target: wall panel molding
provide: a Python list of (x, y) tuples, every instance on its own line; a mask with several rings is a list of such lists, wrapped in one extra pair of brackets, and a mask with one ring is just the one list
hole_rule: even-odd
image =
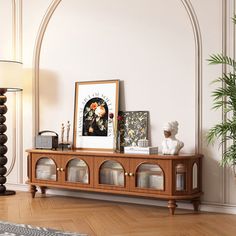
[[(195, 112), (196, 116), (195, 121), (195, 152), (200, 154), (202, 147), (201, 143), (202, 137), (202, 117), (202, 100), (201, 102), (202, 96), (202, 88), (201, 90), (202, 82), (201, 84), (202, 78), (202, 43), (200, 29), (196, 14), (190, 1), (191, 0), (181, 0), (184, 7), (188, 14), (191, 24), (193, 31), (195, 43)], [(37, 135), (39, 131), (39, 71), (40, 55), (42, 43), (43, 41), (44, 35), (47, 29), (48, 24), (52, 16), (55, 11), (61, 0), (53, 0), (47, 10), (42, 20), (38, 33), (36, 40), (34, 52), (33, 71), (33, 84), (34, 98), (33, 113), (34, 117), (33, 126), (33, 136)]]
[[(236, 10), (236, 4), (235, 0), (222, 0), (222, 50), (221, 54), (226, 56), (227, 55), (232, 57), (235, 61), (235, 51), (236, 47), (235, 42), (236, 38), (235, 31), (235, 24), (233, 23), (232, 18), (235, 14)], [(226, 166), (222, 168), (222, 202), (224, 205), (230, 202), (230, 195), (233, 193), (231, 187), (232, 189), (232, 183), (235, 180), (232, 181), (231, 166), (230, 168)], [(222, 66), (222, 75), (230, 72), (230, 70), (229, 66), (223, 65)], [(224, 114), (223, 109), (222, 110), (222, 120), (223, 122), (227, 120), (227, 115)], [(226, 151), (228, 143), (224, 143), (222, 150), (222, 156), (225, 151)], [(223, 88), (226, 84), (222, 84)]]
[[(222, 55), (226, 55), (227, 53), (227, 19), (228, 15), (227, 6), (227, 0), (222, 0), (222, 51)], [(221, 195), (221, 200), (222, 204), (224, 204), (226, 200), (226, 177), (227, 179), (226, 172), (226, 167), (222, 167), (221, 170), (221, 177), (222, 181), (221, 184), (222, 188)], [(223, 156), (224, 153), (227, 147), (227, 145), (225, 142), (222, 146), (221, 155)], [(222, 75), (226, 73), (227, 73), (227, 67), (226, 65), (222, 65)], [(223, 107), (222, 110), (222, 118), (221, 116), (222, 122), (226, 121), (227, 118), (223, 111), (224, 109)], [(222, 87), (225, 87), (225, 85), (223, 82)], [(225, 97), (224, 100), (226, 99)]]
[(12, 55), (12, 59), (15, 60), (22, 62), (22, 0), (12, 0)]
[[(202, 153), (202, 142), (203, 138), (202, 131), (202, 65), (203, 61), (202, 56), (202, 44), (201, 31), (197, 15), (193, 6), (191, 0), (181, 0), (181, 4), (185, 9), (188, 15), (191, 26), (193, 31), (195, 48), (195, 153)], [(39, 128), (40, 127), (39, 120), (39, 81), (40, 60), (41, 48), (48, 25), (55, 11), (62, 0), (52, 0), (41, 22), (38, 32), (35, 44), (33, 62), (33, 137), (38, 134)], [(222, 5), (222, 25), (220, 26), (222, 30), (222, 54), (224, 55), (228, 53), (230, 46), (230, 51), (233, 55), (235, 59), (235, 27), (229, 26), (230, 18), (235, 12), (235, 0), (223, 0), (218, 2)], [(231, 176), (227, 168), (220, 168), (220, 188), (221, 192), (219, 192), (220, 200), (219, 199), (220, 204), (217, 203), (209, 208), (205, 206), (205, 209), (210, 209), (210, 211), (215, 211), (221, 212), (220, 207), (226, 208), (225, 213), (230, 205), (226, 205), (230, 196), (230, 189), (231, 185), (229, 183)], [(222, 67), (222, 73), (227, 72), (227, 67)], [(232, 42), (229, 42), (229, 35), (233, 36)], [(226, 119), (226, 117), (222, 116), (222, 120)], [(234, 205), (233, 212), (236, 213)], [(226, 145), (222, 151), (226, 150)], [(16, 0), (12, 2), (18, 1)]]
[(16, 0), (12, 0), (12, 55), (13, 53), (12, 57), (15, 61), (16, 59), (16, 22), (17, 18), (16, 13)]
[(190, 0), (181, 0), (181, 1), (185, 8), (188, 14), (191, 24), (194, 36), (195, 44), (195, 152), (197, 153), (201, 153), (202, 151), (202, 41), (200, 27), (198, 21), (197, 16), (193, 7)]
[(37, 36), (34, 50), (33, 63), (33, 118), (34, 116), (33, 123), (33, 137), (34, 137), (38, 134), (39, 130), (39, 79), (39, 68), (40, 58), (41, 48), (45, 32), (47, 28), (49, 22), (51, 18), (57, 7), (61, 1), (62, 0), (53, 0), (49, 6), (40, 24)]

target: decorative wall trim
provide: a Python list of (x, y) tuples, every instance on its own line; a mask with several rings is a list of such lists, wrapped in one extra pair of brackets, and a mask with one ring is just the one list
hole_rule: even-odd
[[(235, 42), (236, 38), (235, 31), (235, 25), (233, 22), (231, 18), (235, 15), (236, 6), (235, 0), (222, 0), (222, 51), (222, 55), (227, 55), (232, 57), (235, 61), (235, 54), (236, 46)], [(229, 167), (222, 167), (221, 175), (222, 177), (222, 203), (225, 203), (230, 202), (231, 187), (236, 185), (232, 185), (232, 175)], [(230, 67), (225, 65), (222, 65), (222, 75), (225, 73), (229, 73), (230, 71)], [(223, 147), (222, 148), (222, 156), (225, 151), (226, 151), (228, 143), (224, 143)], [(227, 120), (227, 115), (224, 114), (223, 109), (222, 110), (222, 120), (223, 122)], [(223, 87), (225, 87), (225, 84), (222, 84)]]
[[(195, 126), (195, 152), (200, 153), (202, 148), (201, 141), (202, 133), (202, 88), (201, 90), (202, 84), (202, 43), (200, 29), (196, 15), (190, 0), (181, 0), (181, 1), (185, 8), (187, 12), (190, 19), (194, 35), (195, 41), (195, 101), (196, 121)], [(61, 1), (62, 0), (53, 0), (48, 8), (46, 13), (44, 16), (39, 29), (34, 51), (33, 72), (34, 70), (33, 79), (34, 102), (33, 109), (34, 118), (33, 125), (33, 137), (38, 134), (39, 130), (39, 69), (40, 55), (43, 38), (49, 22), (54, 12)]]
[(16, 0), (12, 0), (12, 55), (13, 53), (12, 57), (15, 61), (16, 59), (16, 54), (15, 56), (16, 52)]
[[(222, 55), (226, 55), (227, 53), (227, 19), (228, 15), (227, 8), (227, 0), (222, 0), (222, 51)], [(221, 179), (222, 181), (221, 186), (222, 184), (221, 199), (222, 203), (225, 203), (226, 199), (226, 189), (227, 191), (226, 184), (226, 177), (227, 179), (226, 172), (226, 167), (222, 167), (221, 170)], [(227, 118), (226, 113), (225, 115), (223, 111), (225, 108), (226, 107), (222, 108), (222, 118), (221, 116), (222, 122), (226, 121)], [(225, 142), (222, 146), (221, 155), (222, 157), (227, 147), (227, 145)], [(222, 65), (222, 75), (226, 73), (227, 73), (227, 67), (224, 63), (224, 65)], [(223, 82), (222, 87), (225, 87), (225, 83), (224, 84)], [(223, 99), (226, 100), (226, 98)]]
[(13, 53), (12, 58), (13, 60), (22, 61), (22, 0), (12, 0), (12, 55)]
[(17, 13), (16, 30), (16, 60), (23, 62), (22, 61), (22, 36), (23, 38), (22, 31), (22, 0), (16, 0), (17, 2), (16, 15)]
[(36, 40), (35, 49), (34, 47), (33, 66), (33, 96), (34, 94), (33, 101), (33, 117), (34, 115), (33, 124), (33, 137), (34, 137), (38, 134), (39, 130), (39, 70), (40, 56), (42, 43), (44, 36), (46, 30), (49, 22), (54, 12), (61, 1), (62, 0), (52, 0), (52, 1), (47, 10), (41, 22), (38, 32)]
[[(181, 0), (181, 1), (187, 12), (192, 26), (194, 36), (195, 44), (195, 109), (196, 113), (195, 117), (196, 121), (195, 126), (195, 152), (200, 153), (202, 149), (202, 145), (201, 141), (202, 137), (202, 44), (201, 33), (199, 25), (196, 14), (190, 0)], [(61, 1), (62, 0), (52, 0), (52, 1), (47, 10), (40, 25), (34, 51), (33, 70), (33, 90), (34, 94), (33, 101), (33, 137), (38, 133), (39, 129), (39, 72), (40, 54), (43, 38), (49, 22), (54, 12)], [(227, 12), (227, 0), (222, 0), (222, 49), (223, 49), (222, 53), (226, 52), (227, 48), (226, 36), (227, 32), (226, 30), (228, 25)], [(222, 203), (226, 203), (227, 192), (230, 188), (226, 186), (226, 178), (227, 174), (222, 167), (222, 181), (221, 185), (222, 191)], [(221, 205), (213, 206), (211, 204), (209, 209), (213, 209), (212, 211), (220, 212), (219, 207), (221, 210), (223, 206), (223, 212), (227, 214), (226, 206)], [(235, 0), (229, 0), (232, 4), (232, 1), (235, 7)], [(233, 207), (233, 212), (236, 213), (235, 207)], [(208, 209), (206, 205), (204, 209)], [(234, 34), (234, 40), (235, 38), (235, 32)], [(233, 50), (235, 51), (235, 46)]]
[(181, 1), (185, 8), (188, 14), (192, 27), (194, 35), (195, 43), (195, 113), (195, 152), (197, 153), (201, 153), (202, 147), (202, 43), (200, 27), (198, 21), (197, 16), (192, 5), (190, 0), (181, 0)]

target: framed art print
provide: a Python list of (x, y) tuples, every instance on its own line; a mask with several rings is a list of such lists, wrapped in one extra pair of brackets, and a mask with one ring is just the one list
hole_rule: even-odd
[(121, 150), (123, 150), (125, 146), (138, 146), (138, 140), (143, 139), (148, 139), (148, 126), (149, 112), (147, 111), (120, 111), (119, 113), (122, 118), (122, 119), (119, 125), (120, 135), (120, 142)]
[(74, 149), (113, 149), (114, 137), (114, 130), (117, 124), (115, 119), (109, 119), (111, 112), (114, 117), (117, 117), (118, 111), (119, 89), (119, 80), (105, 80), (103, 81), (98, 81), (76, 82), (75, 85), (75, 100), (74, 121), (73, 144)]

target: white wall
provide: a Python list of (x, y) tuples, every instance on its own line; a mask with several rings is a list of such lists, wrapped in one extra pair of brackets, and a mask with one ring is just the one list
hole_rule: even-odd
[(205, 138), (206, 132), (215, 124), (221, 121), (221, 111), (216, 111), (211, 109), (212, 105), (211, 91), (215, 88), (211, 83), (211, 81), (221, 75), (221, 67), (213, 66), (208, 65), (207, 60), (211, 54), (221, 52), (222, 50), (222, 7), (223, 1), (219, 0), (215, 1), (211, 0), (209, 1), (204, 1), (204, 7), (202, 1), (193, 1), (194, 7), (200, 24), (202, 39), (202, 48), (203, 52), (202, 59), (202, 120), (202, 134), (203, 148), (202, 152), (205, 156), (203, 164), (203, 180), (204, 200), (210, 202), (224, 203), (224, 192), (223, 174), (222, 169), (219, 165), (219, 161), (221, 158), (221, 149), (218, 149), (218, 142), (215, 146), (207, 145)]
[[(162, 127), (165, 122), (171, 120), (178, 120), (180, 124), (178, 138), (184, 141), (185, 145), (183, 152), (194, 152), (195, 146), (196, 103), (195, 98), (196, 81), (195, 72), (196, 68), (195, 59), (195, 44), (193, 31), (190, 20), (182, 2), (178, 0), (125, 0), (114, 1), (104, 0), (62, 0), (56, 9), (47, 27), (42, 43), (40, 58), (39, 85), (39, 108), (40, 112), (39, 123), (40, 130), (49, 129), (54, 130), (60, 133), (60, 124), (69, 120), (73, 123), (74, 101), (74, 81), (81, 81), (115, 79), (120, 79), (121, 83), (120, 100), (120, 110), (150, 110), (150, 137), (152, 144), (160, 146), (163, 136)], [(202, 117), (198, 117), (202, 120), (202, 152), (205, 156), (203, 163), (203, 201), (212, 203), (225, 204), (235, 204), (236, 183), (229, 169), (219, 167), (221, 152), (217, 146), (207, 146), (205, 140), (205, 134), (212, 125), (221, 120), (221, 113), (211, 110), (212, 102), (210, 94), (213, 88), (209, 82), (221, 74), (221, 68), (209, 66), (206, 60), (209, 54), (222, 51), (222, 6), (225, 1), (217, 0), (192, 0), (191, 2), (198, 18), (202, 39)], [(40, 22), (47, 8), (52, 1), (46, 0), (37, 1), (23, 0), (23, 59), (27, 74), (25, 81), (24, 104), (24, 149), (32, 147), (33, 114), (31, 106), (33, 102), (32, 75), (31, 69), (34, 58), (34, 47)], [(228, 19), (226, 23), (230, 24), (230, 18), (233, 14), (232, 0), (227, 4)], [(4, 15), (0, 13), (0, 22)], [(6, 48), (10, 46), (6, 42)], [(24, 168), (24, 177), (26, 172)]]
[(0, 49), (1, 59), (5, 59), (12, 55), (12, 15), (11, 2), (10, 5), (8, 0), (1, 0), (0, 3), (0, 14), (1, 18), (0, 25), (0, 36), (1, 34), (0, 41)]
[[(120, 103), (120, 109), (129, 111), (136, 110), (150, 110), (150, 124), (151, 140), (153, 145), (160, 145), (163, 136), (162, 127), (166, 121), (178, 120), (180, 124), (179, 136), (185, 141), (185, 153), (194, 151), (195, 139), (194, 135), (195, 109), (195, 100), (194, 42), (192, 30), (184, 7), (177, 1), (140, 1), (134, 0), (113, 2), (108, 0), (98, 1), (80, 1), (71, 0), (62, 1), (52, 18), (47, 28), (42, 46), (40, 65), (42, 72), (40, 76), (40, 129), (52, 129), (59, 132), (60, 124), (69, 120), (73, 123), (74, 82), (79, 81), (113, 79), (121, 80)], [(178, 62), (178, 66), (174, 65)]]

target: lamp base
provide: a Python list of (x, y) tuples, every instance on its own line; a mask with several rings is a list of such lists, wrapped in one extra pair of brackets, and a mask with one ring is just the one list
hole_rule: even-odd
[(5, 184), (7, 179), (6, 180), (5, 174), (7, 173), (7, 169), (5, 166), (7, 162), (7, 157), (4, 155), (7, 153), (8, 149), (6, 145), (5, 145), (7, 141), (7, 137), (4, 133), (6, 132), (7, 128), (8, 127), (4, 124), (6, 120), (5, 114), (7, 113), (7, 107), (5, 104), (6, 100), (7, 102), (7, 96), (6, 98), (5, 94), (7, 91), (7, 89), (5, 88), (0, 88), (0, 196), (7, 196), (16, 194), (16, 192), (12, 190), (6, 190)]
[(0, 196), (2, 196), (15, 195), (16, 193), (16, 192), (12, 190), (6, 190), (5, 192), (1, 193), (0, 192)]

